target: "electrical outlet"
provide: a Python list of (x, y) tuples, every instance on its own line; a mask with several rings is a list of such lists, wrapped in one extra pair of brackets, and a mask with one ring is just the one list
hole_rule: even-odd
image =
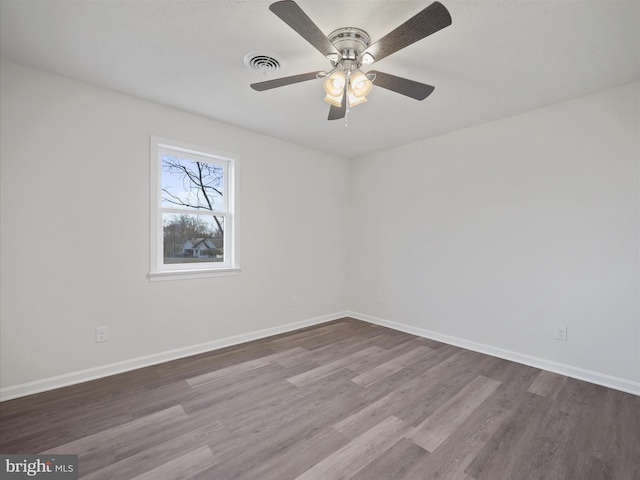
[(290, 300), (290, 307), (296, 307), (297, 305), (297, 300), (296, 296), (292, 296)]
[(96, 327), (96, 343), (105, 342), (109, 340), (108, 327), (104, 326), (102, 327)]
[(379, 293), (377, 293), (375, 299), (376, 303), (382, 303), (382, 295)]
[(567, 341), (567, 326), (557, 325), (555, 327), (555, 339), (563, 341)]

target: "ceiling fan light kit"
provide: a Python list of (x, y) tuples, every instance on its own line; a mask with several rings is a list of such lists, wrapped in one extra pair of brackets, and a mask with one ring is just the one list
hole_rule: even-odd
[(349, 113), (349, 108), (367, 101), (367, 96), (375, 85), (421, 101), (434, 91), (434, 87), (429, 85), (377, 71), (362, 72), (361, 67), (375, 62), (450, 25), (451, 17), (447, 9), (439, 2), (434, 2), (373, 44), (366, 31), (353, 27), (341, 27), (326, 36), (293, 0), (281, 0), (270, 5), (269, 9), (331, 61), (332, 69), (328, 72), (320, 71), (286, 77), (252, 84), (254, 90), (261, 91), (319, 78), (324, 78), (323, 84), (326, 95), (324, 100), (330, 104), (329, 120), (344, 118)]
[(337, 107), (341, 107), (343, 102), (345, 87), (347, 92), (346, 99), (348, 102), (348, 106), (354, 106), (367, 101), (366, 97), (370, 92), (373, 86), (372, 81), (363, 73), (359, 69), (351, 70), (336, 69), (331, 73), (327, 75), (324, 83), (324, 87), (326, 94), (325, 101)]

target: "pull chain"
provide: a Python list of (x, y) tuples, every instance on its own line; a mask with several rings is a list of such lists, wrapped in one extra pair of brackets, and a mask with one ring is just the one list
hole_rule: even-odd
[(348, 130), (348, 119), (350, 111), (350, 105), (348, 91), (349, 86), (350, 84), (351, 72), (350, 70), (347, 74), (347, 80), (345, 84), (345, 88), (344, 99), (346, 105), (345, 116), (345, 130)]

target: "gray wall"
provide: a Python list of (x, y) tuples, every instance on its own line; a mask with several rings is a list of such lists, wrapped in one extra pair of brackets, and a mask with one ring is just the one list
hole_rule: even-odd
[[(2, 63), (1, 204), (2, 223), (1, 379), (3, 388), (122, 362), (135, 367), (131, 360), (178, 350), (227, 338), (328, 316), (347, 309), (347, 246), (348, 161), (155, 104), (10, 63)], [(149, 269), (149, 134), (172, 138), (239, 155), (239, 222), (241, 274), (237, 276), (149, 283), (147, 276)], [(95, 326), (109, 326), (110, 342), (95, 344)], [(114, 371), (87, 371), (76, 380)], [(297, 307), (289, 307), (291, 296), (297, 296)]]
[[(395, 322), (410, 330), (485, 350), (549, 367), (571, 366), (574, 374), (595, 375), (602, 382), (608, 375), (640, 393), (639, 244), (639, 84), (635, 83), (358, 159), (352, 166), (353, 189), (352, 202), (351, 309), (379, 321)], [(568, 342), (554, 340), (555, 324), (568, 326)]]

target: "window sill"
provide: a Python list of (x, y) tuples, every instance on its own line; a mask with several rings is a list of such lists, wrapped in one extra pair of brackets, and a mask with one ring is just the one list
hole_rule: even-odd
[(207, 270), (180, 270), (156, 272), (149, 272), (148, 277), (150, 282), (162, 281), (179, 280), (203, 278), (207, 278), (236, 275), (240, 274), (241, 268), (237, 267), (224, 268)]

